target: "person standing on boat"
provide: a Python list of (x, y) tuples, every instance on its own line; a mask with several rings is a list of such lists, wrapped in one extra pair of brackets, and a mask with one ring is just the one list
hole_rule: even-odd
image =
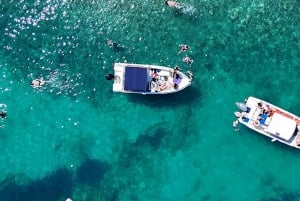
[(179, 85), (181, 82), (181, 78), (178, 73), (177, 75), (176, 73), (175, 78), (173, 78), (173, 83), (174, 89), (178, 89)]
[(175, 66), (175, 68), (173, 70), (172, 77), (175, 78), (177, 77), (175, 76), (179, 73), (177, 72), (182, 70), (178, 67), (180, 66)]

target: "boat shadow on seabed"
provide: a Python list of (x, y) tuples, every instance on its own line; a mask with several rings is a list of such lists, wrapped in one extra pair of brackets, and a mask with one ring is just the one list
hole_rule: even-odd
[(198, 99), (201, 98), (201, 92), (193, 87), (189, 87), (184, 90), (175, 93), (160, 95), (149, 95), (131, 94), (127, 97), (131, 102), (135, 102), (141, 104), (149, 105), (153, 107), (158, 107), (167, 106), (167, 107), (179, 105), (184, 104), (184, 105), (189, 104)]

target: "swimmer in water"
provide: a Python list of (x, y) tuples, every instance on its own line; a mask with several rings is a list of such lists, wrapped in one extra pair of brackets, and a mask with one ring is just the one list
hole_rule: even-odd
[(186, 57), (182, 59), (182, 61), (190, 65), (192, 65), (193, 61), (190, 57), (186, 56)]
[(238, 126), (239, 122), (240, 121), (237, 120), (233, 121), (233, 127), (235, 130), (236, 131), (240, 130), (239, 129)]
[(124, 50), (124, 46), (121, 45), (115, 41), (111, 40), (108, 39), (107, 42), (106, 42), (109, 48), (113, 49), (113, 51), (118, 52), (119, 51), (123, 51)]
[(1, 111), (0, 114), (0, 118), (6, 118), (7, 114), (3, 111)]
[(42, 79), (35, 79), (29, 84), (33, 87), (41, 87), (47, 82)]
[(180, 46), (179, 44), (180, 50), (177, 54), (179, 54), (188, 50), (189, 49), (191, 48), (187, 45), (183, 44), (181, 44)]
[(117, 47), (118, 46), (118, 42), (117, 44), (116, 42), (111, 40), (107, 40), (107, 45), (111, 48)]
[(181, 4), (177, 2), (172, 0), (167, 0), (169, 1), (165, 1), (165, 4), (169, 6), (169, 7), (173, 7), (179, 9), (183, 8), (182, 7)]
[(191, 82), (194, 76), (192, 72), (191, 71), (187, 71), (188, 76), (189, 74), (190, 82)]

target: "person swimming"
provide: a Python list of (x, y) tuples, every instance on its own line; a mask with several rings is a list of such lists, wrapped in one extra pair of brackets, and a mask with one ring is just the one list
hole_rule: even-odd
[(182, 61), (190, 65), (192, 65), (193, 61), (190, 57), (186, 56), (186, 57), (182, 59)]
[(169, 1), (165, 1), (165, 4), (169, 6), (169, 7), (173, 7), (179, 9), (183, 8), (182, 7), (182, 5), (181, 4), (177, 2), (172, 0), (167, 0)]
[(233, 121), (233, 129), (234, 127), (235, 131), (238, 131), (239, 130), (238, 125), (239, 125), (239, 121), (238, 120), (234, 120), (236, 121)]
[(194, 76), (192, 72), (191, 71), (187, 71), (187, 73), (190, 79), (190, 83), (192, 81)]
[(107, 44), (110, 48), (114, 48), (118, 46), (118, 43), (112, 40), (107, 40)]
[(116, 52), (121, 51), (125, 50), (124, 49), (124, 46), (121, 45), (115, 41), (111, 40), (108, 39), (106, 43), (107, 43), (108, 47), (112, 49), (112, 50)]
[(183, 44), (182, 44), (178, 46), (180, 47), (180, 49), (178, 53), (176, 54), (179, 54), (188, 50), (189, 49), (191, 48), (187, 45)]
[(0, 117), (2, 118), (6, 118), (7, 114), (3, 111), (0, 112)]
[(35, 79), (33, 80), (32, 81), (30, 84), (32, 87), (41, 87), (47, 82), (42, 79)]

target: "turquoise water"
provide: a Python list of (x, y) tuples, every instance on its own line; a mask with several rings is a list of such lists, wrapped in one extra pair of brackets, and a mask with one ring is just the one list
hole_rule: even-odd
[[(261, 1), (256, 0), (234, 1), (182, 0), (183, 10), (179, 11), (166, 6), (163, 1), (117, 0), (104, 1), (100, 0), (0, 1), (0, 45), (0, 102), (7, 105), (7, 118), (0, 121), (0, 201), (41, 201), (62, 201), (69, 197), (76, 201), (153, 200), (172, 201), (224, 200), (253, 201), (300, 200), (299, 186), (300, 152), (273, 142), (241, 126), (237, 132), (232, 127), (236, 102), (250, 95), (264, 99), (300, 116), (300, 106), (298, 102), (300, 87), (298, 80), (300, 73), (300, 3), (296, 0)], [(153, 64), (173, 67), (178, 64), (184, 71), (189, 70), (194, 72), (195, 78), (191, 87), (177, 94), (158, 97), (112, 93), (112, 83), (105, 80), (105, 74), (112, 72), (113, 62), (123, 62)], [(32, 79), (41, 77), (49, 82), (41, 89), (33, 89), (29, 84)], [(107, 39), (115, 40), (122, 45), (123, 49), (113, 50), (106, 45)], [(180, 44), (188, 44), (192, 50), (177, 55)], [(187, 55), (195, 62), (190, 66), (180, 61)]]

